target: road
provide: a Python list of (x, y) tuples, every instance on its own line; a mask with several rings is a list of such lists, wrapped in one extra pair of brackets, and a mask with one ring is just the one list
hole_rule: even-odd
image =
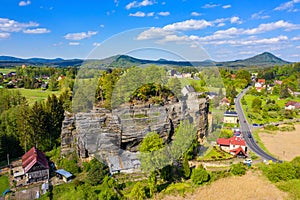
[(266, 160), (271, 160), (274, 162), (281, 162), (264, 151), (258, 146), (256, 142), (252, 136), (251, 129), (249, 124), (246, 118), (241, 105), (241, 99), (251, 86), (249, 86), (240, 93), (237, 97), (235, 103), (236, 111), (238, 115), (240, 125), (240, 129), (243, 136), (245, 140), (248, 147), (249, 148), (255, 153), (259, 156)]

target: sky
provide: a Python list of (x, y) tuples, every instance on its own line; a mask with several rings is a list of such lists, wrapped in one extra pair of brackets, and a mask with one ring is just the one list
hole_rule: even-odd
[(24, 58), (38, 57), (47, 58), (102, 58), (119, 54), (126, 54), (146, 59), (202, 60), (210, 59), (217, 61), (226, 61), (247, 58), (265, 52), (270, 52), (286, 61), (300, 61), (300, 0), (274, 0), (270, 1), (254, 0), (230, 0), (226, 1), (216, 0), (118, 0), (78, 0), (74, 1), (50, 0), (0, 0), (0, 51), (0, 55), (14, 56)]

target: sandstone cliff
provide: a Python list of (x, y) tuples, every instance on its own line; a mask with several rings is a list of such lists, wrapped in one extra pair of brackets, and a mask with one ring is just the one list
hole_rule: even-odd
[[(188, 120), (197, 126), (197, 135), (199, 142), (207, 132), (208, 100), (205, 98), (198, 98), (197, 94), (193, 93), (188, 95), (177, 102), (170, 102), (164, 106), (147, 104), (122, 106), (121, 108), (110, 111), (103, 108), (94, 108), (90, 113), (80, 113), (74, 114), (66, 113), (62, 128), (61, 142), (63, 155), (76, 150), (78, 154), (81, 158), (93, 157), (97, 157), (106, 162), (111, 155), (116, 155), (125, 154), (119, 152), (126, 152), (127, 157), (132, 152), (136, 152), (138, 145), (148, 132), (155, 131), (167, 142), (171, 141), (176, 128), (182, 120)], [(131, 154), (136, 156), (136, 153)]]

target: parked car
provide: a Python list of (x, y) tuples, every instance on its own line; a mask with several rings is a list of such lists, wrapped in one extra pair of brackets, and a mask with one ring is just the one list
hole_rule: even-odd
[(253, 161), (249, 158), (247, 159), (246, 159), (242, 162), (245, 164), (251, 164), (252, 162)]

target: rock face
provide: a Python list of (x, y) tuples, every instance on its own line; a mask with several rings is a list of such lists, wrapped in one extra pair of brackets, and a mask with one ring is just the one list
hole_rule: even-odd
[(65, 113), (65, 120), (63, 121), (61, 141), (62, 147), (62, 155), (75, 150), (81, 158), (93, 157), (97, 157), (105, 162), (112, 155), (120, 155), (120, 151), (127, 151), (126, 155), (131, 152), (137, 152), (138, 145), (148, 132), (155, 131), (167, 142), (171, 141), (174, 131), (181, 121), (186, 120), (193, 123), (197, 129), (198, 141), (206, 134), (208, 118), (208, 100), (205, 98), (198, 98), (197, 93), (191, 93), (180, 100), (176, 102), (171, 102), (166, 105), (162, 106), (148, 104), (138, 105), (128, 105), (112, 111), (102, 108), (94, 108), (90, 113), (79, 113), (72, 115), (69, 113)]

